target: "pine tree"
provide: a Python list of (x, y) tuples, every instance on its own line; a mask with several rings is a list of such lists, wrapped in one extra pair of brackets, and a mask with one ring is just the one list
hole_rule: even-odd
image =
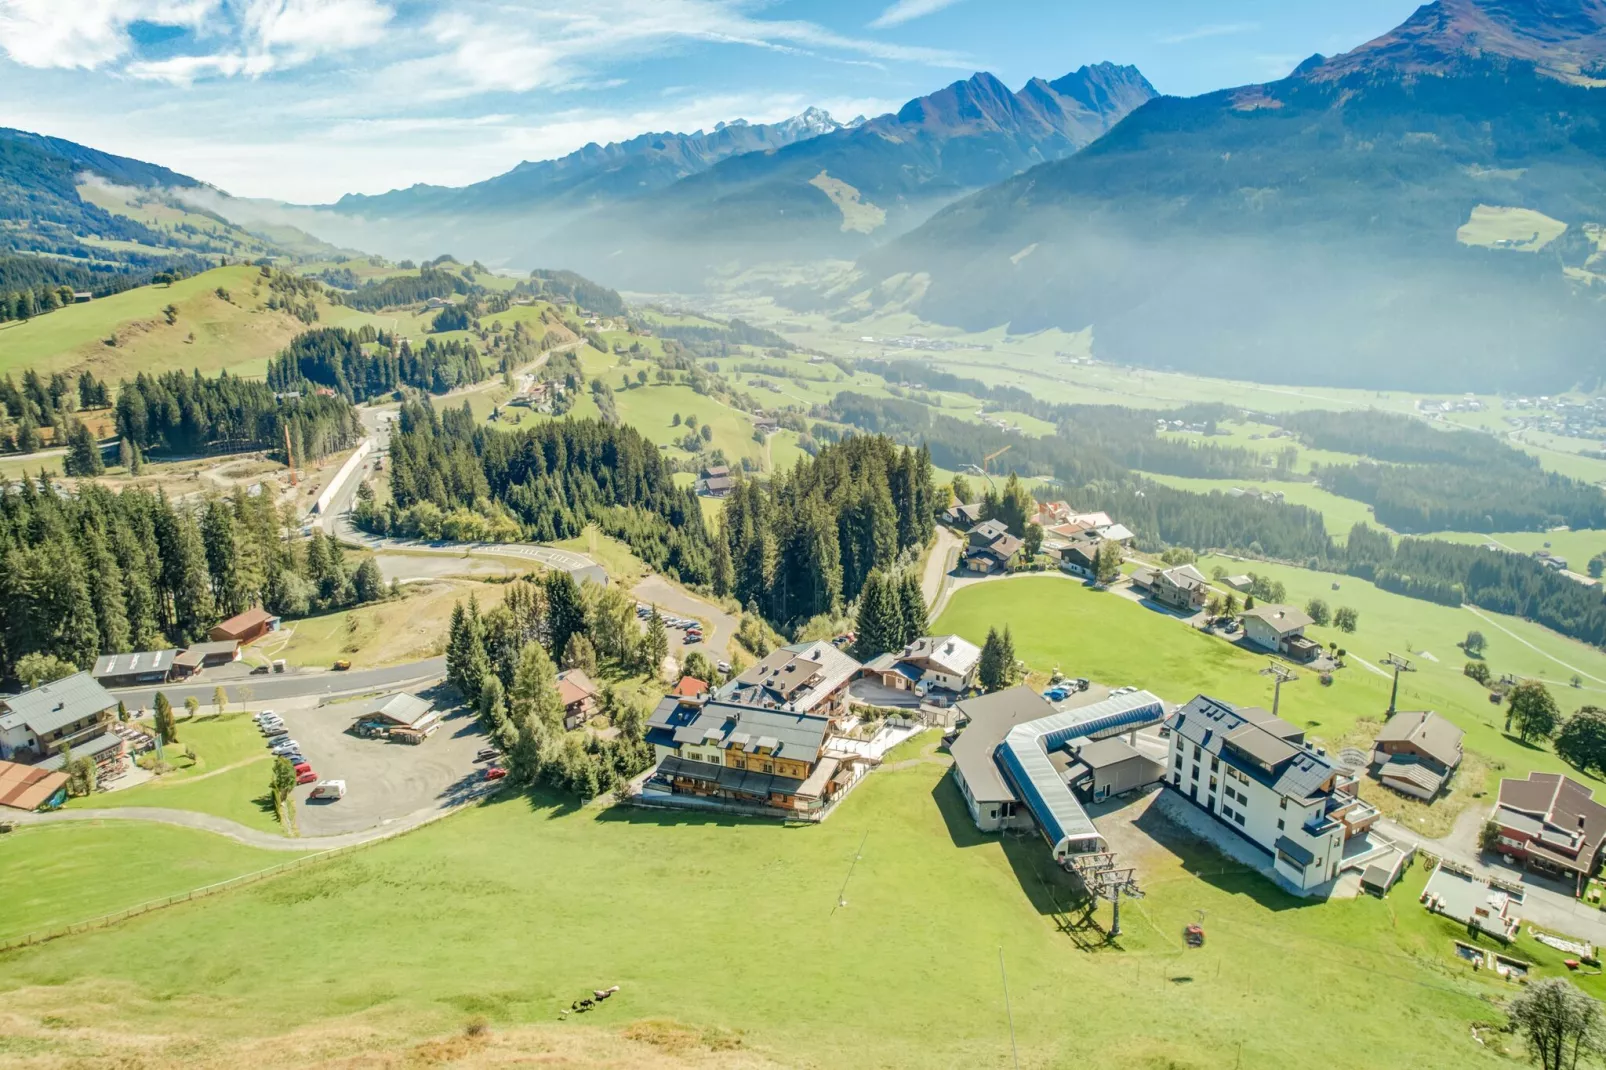
[(565, 648), (561, 662), (564, 669), (578, 669), (590, 675), (597, 673), (597, 652), (588, 638), (584, 634), (574, 633), (570, 638)]
[(67, 432), (67, 453), (63, 461), (63, 470), (66, 475), (78, 477), (95, 477), (104, 474), (105, 468), (100, 447), (92, 434), (82, 422), (73, 420)]
[(546, 598), (546, 624), (549, 649), (555, 656), (561, 656), (572, 635), (586, 632), (586, 608), (578, 585), (571, 574), (558, 568), (547, 574), (544, 583)]
[(1000, 635), (996, 628), (990, 628), (983, 646), (978, 668), (978, 682), (984, 691), (993, 692), (1008, 687), (1011, 683), (1013, 659), (1012, 643), (1006, 645), (1006, 638)]
[(221, 616), (233, 616), (247, 609), (247, 598), (238, 571), (238, 556), (233, 511), (223, 500), (214, 498), (206, 504), (201, 523), (201, 534), (217, 613)]
[(171, 704), (164, 692), (158, 691), (154, 697), (154, 723), (160, 742), (164, 745), (178, 742), (175, 723)]
[(900, 585), (902, 628), (902, 645), (906, 645), (925, 635), (928, 627), (928, 610), (919, 578), (913, 570), (904, 572)]
[(522, 649), (511, 692), (514, 720), (533, 720), (552, 732), (562, 731), (563, 706), (556, 689), (556, 673), (544, 647), (540, 643), (531, 642)]
[(891, 649), (886, 629), (886, 622), (889, 616), (886, 604), (887, 597), (883, 578), (879, 572), (872, 572), (860, 589), (855, 641), (856, 653), (861, 661), (868, 661)]
[(668, 654), (669, 646), (666, 626), (655, 606), (648, 621), (648, 626), (640, 646), (642, 669), (655, 679), (662, 673), (664, 662)]

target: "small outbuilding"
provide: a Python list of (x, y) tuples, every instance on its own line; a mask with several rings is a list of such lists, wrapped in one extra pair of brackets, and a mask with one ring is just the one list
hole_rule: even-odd
[(396, 693), (361, 715), (353, 727), (355, 734), (368, 738), (384, 738), (417, 745), (441, 727), (441, 719), (428, 700), (406, 693)]
[(1144, 754), (1119, 736), (1083, 743), (1075, 752), (1075, 760), (1067, 771), (1067, 783), (1095, 802), (1143, 789), (1164, 779), (1165, 767), (1162, 762)]
[(242, 646), (248, 645), (273, 631), (277, 631), (280, 625), (280, 618), (269, 613), (261, 607), (256, 607), (221, 622), (209, 631), (209, 639), (214, 642), (226, 642), (231, 640)]
[(103, 687), (126, 687), (165, 682), (170, 678), (178, 652), (175, 648), (158, 651), (135, 652), (104, 655), (98, 658), (89, 675)]

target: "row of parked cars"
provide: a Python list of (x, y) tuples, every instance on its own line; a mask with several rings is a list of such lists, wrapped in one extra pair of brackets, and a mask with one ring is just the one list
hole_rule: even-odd
[[(663, 619), (667, 627), (684, 631), (684, 641), (688, 644), (700, 643), (704, 636), (701, 625), (696, 619), (664, 615)], [(645, 620), (650, 618), (655, 607), (645, 603), (638, 603), (636, 610), (638, 618)]]
[(265, 739), (270, 753), (275, 757), (283, 757), (292, 763), (298, 785), (316, 784), (310, 797), (321, 799), (337, 799), (345, 796), (345, 781), (332, 781), (320, 782), (318, 776), (302, 753), (299, 742), (290, 736), (288, 728), (280, 717), (272, 710), (264, 710), (252, 715)]

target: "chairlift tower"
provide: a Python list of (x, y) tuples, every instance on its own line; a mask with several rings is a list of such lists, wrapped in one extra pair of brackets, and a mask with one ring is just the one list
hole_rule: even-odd
[(1265, 668), (1260, 671), (1260, 675), (1274, 677), (1274, 701), (1272, 711), (1273, 716), (1277, 716), (1279, 711), (1281, 686), (1286, 682), (1291, 682), (1298, 679), (1297, 673), (1286, 667), (1272, 662)]
[(1412, 672), (1416, 671), (1407, 658), (1389, 652), (1387, 656), (1382, 659), (1382, 664), (1392, 666), (1394, 670), (1390, 702), (1387, 712), (1388, 716), (1393, 716), (1397, 711), (1397, 701), (1400, 673), (1405, 672)]
[(1112, 939), (1121, 935), (1119, 911), (1121, 898), (1142, 898), (1144, 894), (1137, 884), (1134, 867), (1120, 867), (1113, 852), (1095, 852), (1074, 857), (1069, 860), (1069, 868), (1077, 877), (1089, 895), (1096, 899), (1105, 899), (1112, 903), (1113, 914), (1109, 937)]

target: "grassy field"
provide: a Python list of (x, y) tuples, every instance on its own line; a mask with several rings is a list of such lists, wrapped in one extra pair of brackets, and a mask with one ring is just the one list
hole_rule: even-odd
[[(1601, 786), (1606, 782), (1576, 772), (1547, 750), (1530, 747), (1503, 734), (1503, 708), (1489, 704), (1484, 689), (1460, 673), (1465, 658), (1455, 646), (1472, 627), (1489, 637), (1489, 663), (1496, 671), (1547, 679), (1566, 713), (1603, 696), (1594, 690), (1575, 691), (1566, 685), (1568, 671), (1468, 612), (1392, 595), (1359, 580), (1303, 570), (1206, 558), (1199, 565), (1207, 575), (1219, 563), (1235, 572), (1251, 570), (1285, 582), (1290, 603), (1301, 604), (1318, 595), (1334, 606), (1349, 605), (1359, 612), (1359, 628), (1350, 636), (1331, 628), (1310, 628), (1306, 634), (1325, 643), (1333, 641), (1354, 653), (1329, 687), (1321, 685), (1313, 672), (1301, 671), (1299, 680), (1284, 687), (1281, 713), (1319, 740), (1337, 745), (1361, 718), (1378, 720), (1388, 708), (1390, 678), (1361, 664), (1361, 658), (1375, 666), (1390, 651), (1408, 654), (1420, 670), (1401, 679), (1400, 709), (1435, 709), (1467, 731), (1466, 747), (1489, 757), (1496, 767), (1522, 776), (1530, 770), (1558, 771)], [(1261, 674), (1268, 657), (1193, 630), (1168, 615), (1055, 575), (983, 583), (959, 590), (934, 628), (937, 635), (953, 631), (980, 643), (990, 626), (1029, 620), (1013, 630), (1017, 654), (1036, 671), (1055, 669), (1114, 685), (1139, 685), (1172, 702), (1184, 702), (1200, 692), (1238, 704), (1272, 705), (1272, 681)], [(1523, 621), (1490, 615), (1500, 626), (1602, 678), (1586, 684), (1606, 691), (1606, 656)]]
[(627, 590), (650, 572), (649, 567), (637, 557), (625, 543), (603, 534), (594, 526), (589, 526), (582, 534), (574, 538), (553, 543), (555, 547), (588, 555), (605, 569), (611, 582), (623, 585)]
[[(503, 586), (464, 580), (432, 580), (404, 585), (402, 602), (382, 602), (298, 620), (287, 626), (288, 638), (277, 632), (252, 648), (268, 657), (286, 659), (291, 665), (328, 668), (337, 660), (349, 660), (354, 668), (371, 668), (421, 659), (440, 654), (453, 603), (475, 594), (483, 611), (500, 604)], [(437, 560), (445, 555), (428, 555)]]
[[(70, 800), (68, 808), (158, 807), (211, 813), (266, 832), (282, 832), (269, 796), (270, 756), (256, 727), (247, 713), (229, 713), (221, 717), (210, 716), (188, 721), (180, 719), (177, 725), (178, 741), (163, 748), (175, 770), (145, 784)], [(196, 751), (196, 761), (183, 757), (186, 745)]]
[[(1009, 1067), (1011, 1021), (1023, 1067), (1066, 1066), (1097, 1049), (1101, 1067), (1327, 1067), (1336, 1049), (1364, 1067), (1497, 1066), (1503, 1062), (1469, 1036), (1468, 1023), (1498, 1016), (1485, 997), (1510, 992), (1455, 964), (1450, 937), (1459, 934), (1413, 903), (1420, 870), (1393, 897), (1317, 905), (1298, 903), (1158, 824), (1139, 864), (1148, 898), (1128, 905), (1118, 946), (1104, 947), (1096, 929), (1057, 926), (1070, 897), (1036, 838), (998, 840), (977, 834), (929, 738), (894, 754), (897, 766), (871, 776), (825, 825), (804, 828), (507, 798), (396, 840), (247, 888), (8, 956), (0, 976), (11, 1038), (35, 1056), (114, 1062), (137, 1042), (141, 1059), (163, 1063), (186, 1052), (194, 1066), (347, 1059), (459, 1031), (470, 1018), (487, 1018), (504, 1050), (568, 1051), (580, 1065), (624, 1038), (648, 1041), (613, 1066)], [(573, 999), (615, 982), (621, 993), (582, 1019), (553, 1021)], [(1184, 951), (1180, 930), (1205, 910), (1208, 946)], [(688, 919), (716, 917), (750, 938), (720, 941)], [(405, 922), (375, 901), (389, 889), (407, 889)], [(1008, 968), (1008, 1014), (999, 973)]]
[(682, 457), (690, 456), (673, 443), (689, 433), (683, 422), (679, 427), (672, 423), (674, 415), (696, 415), (700, 425), (705, 423), (713, 428), (713, 439), (704, 446), (706, 450), (723, 449), (732, 466), (740, 464), (741, 458), (748, 457), (762, 464), (765, 453), (764, 447), (753, 439), (753, 422), (750, 416), (680, 384), (659, 384), (635, 387), (627, 391), (618, 389), (617, 375), (603, 380), (615, 388), (615, 400), (621, 421), (633, 427), (661, 447), (668, 447), (672, 455)]
[[(87, 821), (21, 828), (0, 838), (0, 941), (92, 919), (102, 915), (276, 865), (298, 855), (247, 847), (207, 832), (133, 821)], [(16, 1054), (1, 1041), (0, 1052)]]
[(1565, 558), (1571, 570), (1582, 574), (1586, 573), (1588, 562), (1595, 555), (1606, 551), (1606, 531), (1586, 529), (1574, 530), (1560, 529), (1546, 532), (1506, 532), (1489, 534), (1466, 532), (1443, 532), (1432, 534), (1432, 538), (1477, 545), (1491, 543), (1503, 549), (1525, 554), (1543, 550)]
[(1218, 425), (1218, 434), (1206, 437), (1195, 433), (1170, 431), (1160, 432), (1160, 437), (1188, 443), (1245, 448), (1260, 454), (1269, 467), (1274, 467), (1280, 453), (1292, 449), (1296, 458), (1291, 468), (1292, 473), (1304, 475), (1310, 473), (1313, 464), (1335, 465), (1353, 463), (1362, 459), (1356, 455), (1306, 446), (1292, 436), (1274, 438), (1268, 437), (1279, 430), (1273, 425), (1249, 421), (1225, 421)]
[(1307, 506), (1321, 513), (1328, 533), (1341, 544), (1354, 524), (1364, 522), (1375, 528), (1382, 528), (1367, 505), (1335, 494), (1311, 483), (1274, 481), (1223, 480), (1180, 477), (1142, 472), (1145, 477), (1174, 488), (1202, 493), (1227, 490), (1234, 488), (1281, 492), (1288, 503)]
[[(221, 370), (256, 376), (265, 375), (267, 360), (307, 326), (288, 314), (265, 309), (266, 287), (255, 297), (250, 291), (262, 281), (258, 269), (246, 265), (211, 270), (168, 286), (148, 286), (58, 310), (29, 320), (0, 323), (0, 375), (32, 368), (42, 373), (88, 369), (113, 382), (137, 372), (198, 369), (209, 375)], [(352, 326), (385, 319), (319, 303), (331, 324)], [(179, 309), (176, 324), (168, 326), (161, 311), (170, 303)], [(230, 292), (231, 301), (225, 301), (214, 293), (219, 286)], [(115, 334), (116, 346), (105, 344)]]
[(1468, 221), (1457, 230), (1457, 239), (1461, 244), (1490, 248), (1513, 249), (1526, 252), (1538, 252), (1565, 232), (1569, 225), (1530, 208), (1481, 205), (1473, 207)]

